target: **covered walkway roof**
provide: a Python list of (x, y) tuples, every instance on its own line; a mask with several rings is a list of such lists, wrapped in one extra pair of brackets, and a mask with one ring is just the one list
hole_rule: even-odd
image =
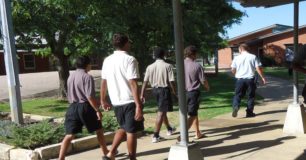
[[(265, 8), (272, 7), (282, 5), (293, 3), (293, 0), (235, 0), (233, 1), (239, 2), (242, 6), (247, 7), (267, 7)], [(306, 1), (304, 0), (299, 0), (300, 2), (302, 1)]]

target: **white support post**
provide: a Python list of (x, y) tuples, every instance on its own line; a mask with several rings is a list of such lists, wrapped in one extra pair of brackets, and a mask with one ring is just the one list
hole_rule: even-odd
[(20, 92), (20, 84), (18, 74), (19, 74), (17, 57), (16, 53), (15, 42), (12, 25), (11, 4), (11, 0), (0, 0), (1, 20), (1, 26), (2, 34), (4, 49), (4, 54), (6, 73), (8, 80), (8, 87), (10, 103), (12, 121), (18, 124), (23, 124), (22, 108)]

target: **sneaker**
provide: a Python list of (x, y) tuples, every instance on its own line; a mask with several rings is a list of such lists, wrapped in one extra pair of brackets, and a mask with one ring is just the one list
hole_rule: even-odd
[(257, 115), (255, 113), (251, 112), (252, 113), (247, 113), (246, 116), (248, 118), (255, 117)]
[(176, 130), (175, 126), (174, 128), (173, 126), (171, 129), (167, 131), (167, 136), (171, 136)]
[(103, 155), (102, 160), (110, 160), (112, 159), (106, 156), (104, 156)]
[(158, 136), (160, 137), (153, 137), (152, 139), (152, 143), (157, 143), (163, 140), (165, 138)]
[(235, 107), (233, 108), (232, 117), (237, 117), (238, 109), (239, 111), (238, 107)]

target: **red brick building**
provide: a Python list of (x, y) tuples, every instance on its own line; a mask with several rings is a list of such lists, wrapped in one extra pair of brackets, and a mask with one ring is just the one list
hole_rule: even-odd
[[(227, 48), (219, 49), (218, 52), (218, 58), (219, 56), (218, 62), (219, 68), (230, 68), (231, 63), (234, 57), (239, 54), (238, 49), (239, 44), (243, 43), (247, 43), (250, 47), (250, 52), (257, 55), (263, 64), (267, 63), (268, 59), (279, 65), (285, 61), (285, 50), (288, 49), (293, 50), (293, 38), (294, 36), (293, 31), (293, 27), (277, 24), (270, 26), (251, 32), (238, 36), (228, 40), (229, 44)], [(306, 26), (299, 26), (299, 44), (306, 44)]]
[[(29, 73), (38, 72), (55, 71), (56, 69), (56, 62), (50, 57), (44, 57), (37, 55), (34, 54), (34, 51), (30, 52), (26, 50), (17, 50), (17, 57), (19, 68), (19, 73)], [(102, 57), (98, 54), (94, 54), (90, 56), (92, 61), (92, 69), (101, 69), (103, 57)], [(0, 75), (4, 75), (6, 74), (4, 56), (3, 50), (0, 50)]]
[[(17, 50), (17, 57), (19, 68), (19, 72), (22, 73), (40, 72), (49, 71), (51, 70), (50, 62), (48, 57), (43, 57), (34, 55), (34, 54), (35, 53), (24, 50)], [(5, 75), (6, 73), (5, 69), (4, 54), (2, 49), (0, 52), (0, 75)]]

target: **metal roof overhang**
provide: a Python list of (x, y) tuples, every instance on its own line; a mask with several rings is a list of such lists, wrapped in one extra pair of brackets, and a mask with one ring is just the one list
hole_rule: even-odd
[[(232, 0), (238, 2), (244, 7), (263, 7), (267, 8), (276, 6), (288, 4), (293, 3), (293, 0)], [(302, 1), (306, 1), (304, 0), (299, 0), (300, 2)]]

